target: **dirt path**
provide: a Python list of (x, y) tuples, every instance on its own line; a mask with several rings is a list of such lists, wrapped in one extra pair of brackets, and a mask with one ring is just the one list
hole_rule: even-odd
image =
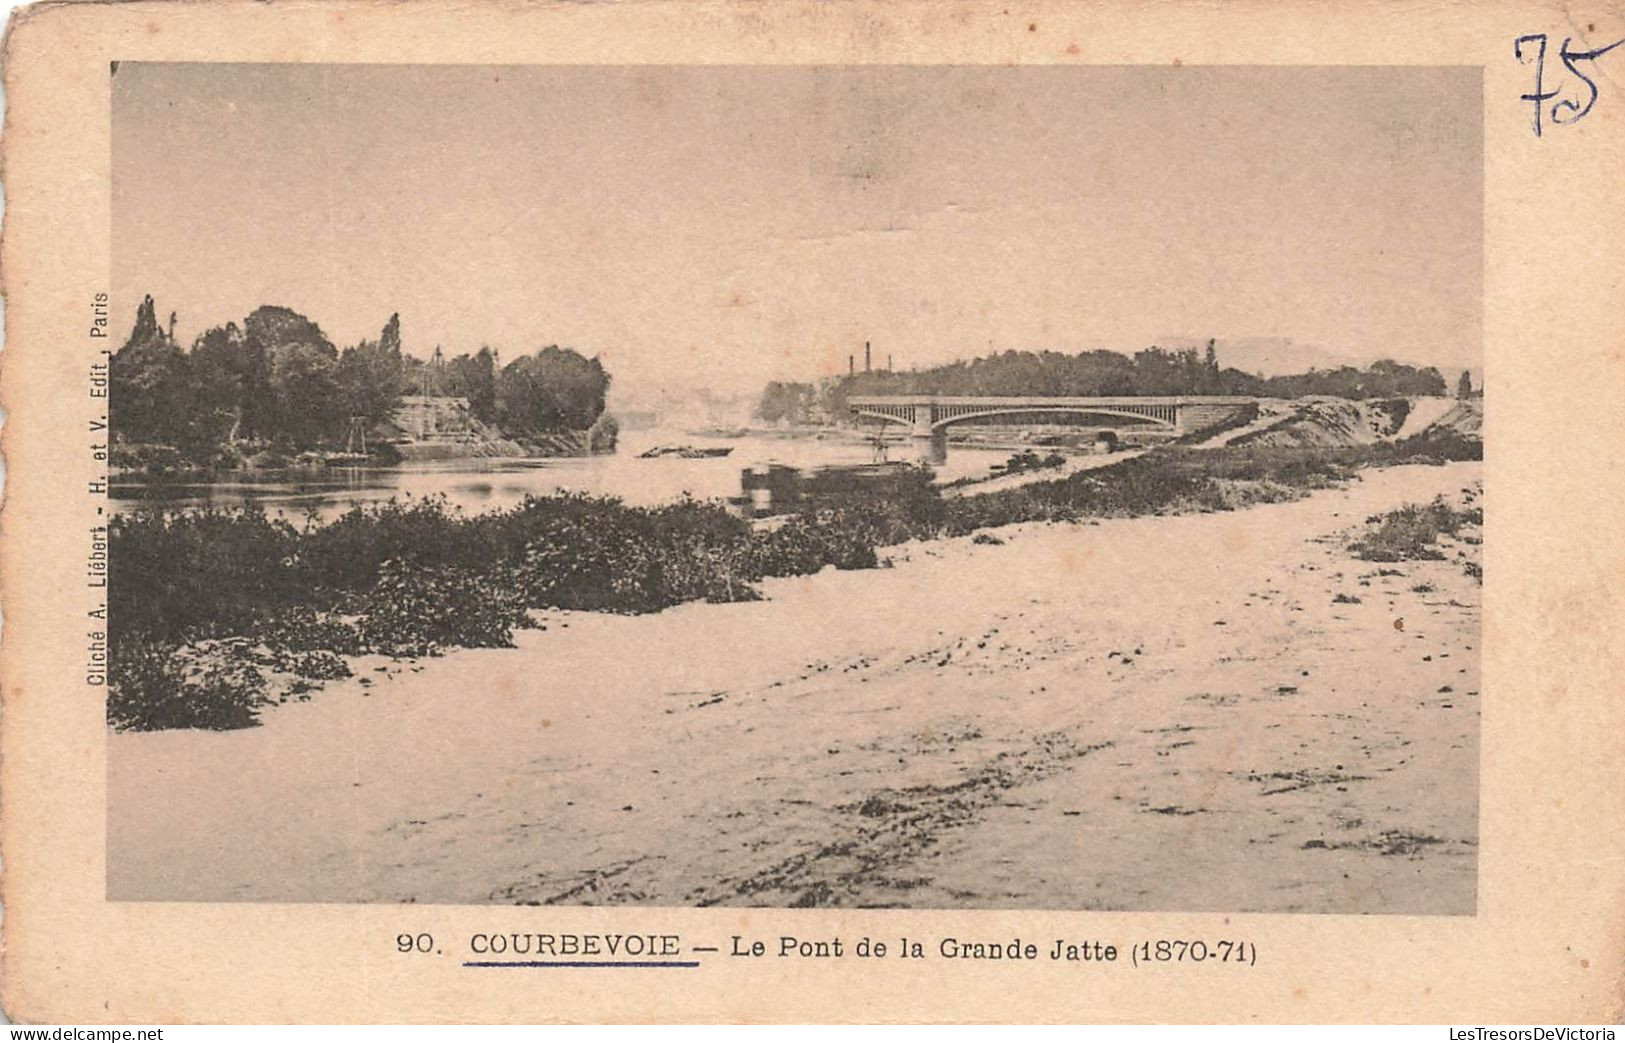
[(1213, 448), (1225, 446), (1236, 440), (1282, 423), (1292, 416), (1292, 409), (1288, 402), (1280, 400), (1260, 400), (1259, 405), (1259, 414), (1253, 420), (1244, 425), (1222, 431), (1198, 444), (1197, 448)]
[(1436, 423), (1458, 405), (1458, 400), (1444, 397), (1422, 397), (1411, 399), (1409, 410), (1404, 421), (1399, 430), (1391, 438), (1397, 441), (1419, 434)]
[(310, 703), (276, 709), (261, 729), (110, 736), (109, 889), (113, 899), (820, 905), (1471, 913), (1475, 902), (1479, 586), (1451, 561), (1379, 567), (1350, 559), (1335, 535), (1376, 512), (1476, 483), (1478, 464), (1379, 470), (1346, 489), (1241, 513), (1005, 528), (1002, 546), (958, 540), (899, 547), (896, 568), (772, 582), (764, 603), (686, 606), (651, 617), (568, 616), (521, 638), (521, 650), (470, 650), (330, 687)]

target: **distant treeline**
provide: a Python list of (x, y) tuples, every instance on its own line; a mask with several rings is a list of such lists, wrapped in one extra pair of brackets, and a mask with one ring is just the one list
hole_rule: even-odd
[[(111, 360), (110, 427), (115, 443), (173, 446), (185, 462), (205, 466), (219, 462), (235, 445), (272, 446), (290, 451), (342, 446), (357, 421), (370, 428), (389, 419), (405, 396), (421, 390), (426, 362), (402, 353), (399, 316), (392, 315), (377, 338), (339, 350), (315, 322), (285, 307), (261, 306), (242, 322), (208, 329), (186, 351), (173, 338), (174, 315), (167, 329), (159, 324), (150, 295), (139, 307), (133, 331)], [(476, 418), (513, 437), (589, 429), (602, 415), (610, 377), (596, 358), (590, 359), (573, 350), (550, 346), (497, 367), (497, 354), (489, 348), (447, 359), (434, 375), (435, 393), (466, 398)]]
[(1286, 376), (1264, 377), (1219, 365), (1215, 342), (1209, 342), (1204, 353), (1194, 349), (1173, 351), (1152, 347), (1130, 355), (1103, 349), (1079, 353), (1012, 351), (912, 372), (868, 371), (829, 379), (820, 384), (773, 382), (764, 390), (756, 415), (771, 422), (842, 419), (849, 396), (920, 394), (1002, 396), (1125, 396), (1236, 395), (1281, 398), (1321, 395), (1358, 399), (1445, 395), (1447, 382), (1438, 370), (1383, 360), (1364, 368), (1347, 366)]

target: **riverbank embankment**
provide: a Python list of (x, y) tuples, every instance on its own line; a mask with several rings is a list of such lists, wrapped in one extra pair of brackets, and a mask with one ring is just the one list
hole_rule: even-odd
[(464, 650), (334, 681), (318, 699), (281, 708), (256, 729), (112, 734), (109, 738), (109, 895), (112, 899), (808, 905), (1471, 914), (1475, 884), (1479, 586), (1456, 556), (1384, 565), (1357, 560), (1349, 548), (1373, 515), (1474, 487), (1478, 463), (1364, 469), (1355, 483), (1241, 511), (997, 527), (980, 536), (902, 543), (886, 552), (892, 567), (767, 580), (761, 602), (680, 606), (652, 616), (549, 613), (546, 629), (517, 633), (518, 649)]

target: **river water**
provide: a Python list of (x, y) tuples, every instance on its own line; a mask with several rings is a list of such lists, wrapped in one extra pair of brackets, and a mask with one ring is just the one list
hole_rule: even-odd
[[(667, 432), (626, 432), (616, 454), (582, 458), (466, 459), (406, 463), (396, 467), (331, 468), (321, 473), (236, 475), (210, 482), (154, 482), (141, 479), (116, 479), (109, 494), (114, 512), (127, 512), (148, 503), (174, 507), (259, 503), (271, 514), (299, 522), (308, 517), (326, 523), (356, 505), (438, 495), (470, 514), (513, 506), (529, 495), (545, 495), (561, 490), (616, 497), (632, 505), (647, 506), (678, 500), (686, 494), (700, 500), (738, 495), (742, 468), (778, 463), (800, 467), (872, 463), (876, 457), (871, 445), (839, 439), (783, 438), (755, 435), (732, 438), (701, 437)], [(948, 463), (936, 468), (939, 481), (984, 476), (1011, 455), (1011, 450), (955, 447), (950, 450)], [(673, 457), (640, 459), (638, 453), (658, 445), (733, 448), (727, 457), (696, 459)], [(891, 460), (910, 460), (909, 445), (893, 443), (888, 448)]]

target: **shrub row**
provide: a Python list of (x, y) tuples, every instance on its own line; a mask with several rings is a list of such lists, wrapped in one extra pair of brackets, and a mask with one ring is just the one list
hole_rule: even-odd
[[(1286, 498), (1347, 478), (1359, 465), (1470, 457), (1477, 444), (1461, 440), (1327, 450), (1260, 448), (1201, 450), (1171, 447), (1103, 469), (979, 496), (944, 501), (919, 469), (879, 489), (856, 488), (836, 499), (824, 498), (772, 529), (756, 528), (715, 503), (687, 500), (656, 508), (631, 508), (616, 500), (572, 494), (529, 498), (512, 509), (470, 516), (434, 498), (353, 509), (329, 524), (297, 527), (256, 507), (151, 510), (116, 517), (111, 524), (109, 600), (112, 666), (108, 720), (117, 728), (238, 727), (251, 723), (264, 691), (263, 667), (319, 681), (347, 674), (342, 656), (371, 652), (395, 656), (432, 655), (445, 648), (507, 646), (534, 608), (646, 613), (690, 601), (735, 602), (759, 597), (754, 584), (763, 578), (876, 567), (879, 547), (1021, 522), (1225, 509)], [(227, 642), (206, 661), (189, 662), (176, 651), (208, 642)], [(259, 649), (253, 654), (220, 654), (222, 647)]]

